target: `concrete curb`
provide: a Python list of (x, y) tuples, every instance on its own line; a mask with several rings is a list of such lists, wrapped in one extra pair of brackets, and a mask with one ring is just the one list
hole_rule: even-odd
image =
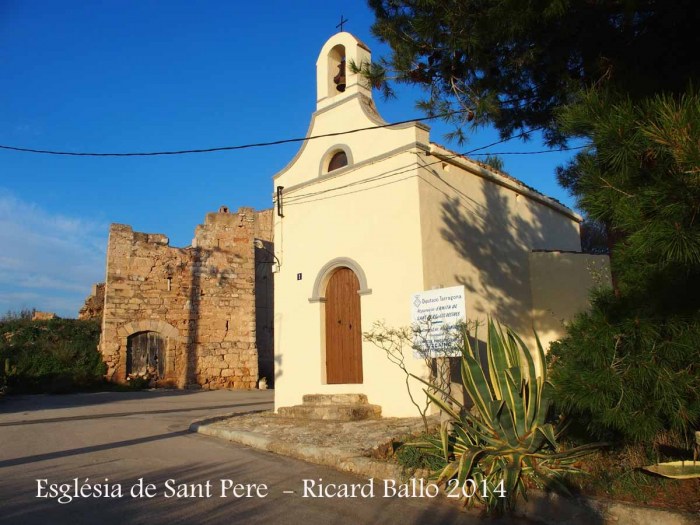
[[(600, 525), (650, 525), (700, 525), (700, 516), (684, 513), (638, 506), (588, 497), (568, 498), (541, 491), (530, 490), (528, 494), (529, 501), (521, 503), (517, 515), (547, 525), (577, 525), (581, 524)], [(297, 445), (281, 441), (276, 441), (268, 436), (250, 431), (242, 431), (215, 427), (210, 424), (224, 419), (244, 415), (239, 412), (195, 421), (189, 427), (190, 431), (234, 442), (258, 449), (303, 460), (311, 463), (329, 466), (338, 470), (365, 477), (405, 481), (406, 476), (400, 466), (362, 456), (357, 456), (336, 448)]]
[(254, 410), (243, 412), (233, 412), (205, 418), (196, 419), (191, 422), (189, 426), (189, 431), (196, 433), (206, 433), (199, 431), (199, 428), (211, 424), (227, 419), (233, 418), (235, 417), (265, 412), (269, 410), (260, 409), (262, 410)]

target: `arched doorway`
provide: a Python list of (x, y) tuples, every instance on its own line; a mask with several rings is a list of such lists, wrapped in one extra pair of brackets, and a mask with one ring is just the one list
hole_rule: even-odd
[(131, 374), (141, 376), (150, 375), (159, 378), (163, 378), (165, 371), (165, 341), (161, 335), (157, 332), (151, 331), (146, 331), (133, 334), (127, 338), (127, 377)]
[(325, 298), (326, 380), (327, 384), (350, 384), (363, 382), (362, 355), (361, 317), (360, 304), (360, 284), (356, 275), (350, 268), (340, 267), (333, 272), (327, 284)]

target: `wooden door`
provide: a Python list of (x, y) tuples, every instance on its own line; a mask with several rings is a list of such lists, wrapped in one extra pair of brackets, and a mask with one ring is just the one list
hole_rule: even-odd
[(359, 281), (352, 270), (342, 267), (333, 273), (327, 285), (325, 310), (326, 346), (326, 379), (328, 384), (363, 383), (361, 320), (359, 288)]
[(127, 374), (145, 375), (147, 373), (163, 378), (165, 365), (164, 367), (165, 346), (163, 338), (156, 332), (140, 332), (129, 337), (127, 345)]

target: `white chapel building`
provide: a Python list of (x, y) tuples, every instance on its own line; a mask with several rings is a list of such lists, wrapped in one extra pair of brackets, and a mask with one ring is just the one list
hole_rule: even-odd
[[(375, 107), (370, 89), (344, 64), (369, 62), (370, 49), (348, 32), (333, 35), (322, 48), (317, 61), (317, 105), (308, 130), (309, 137), (371, 127), (375, 129), (306, 141), (288, 165), (275, 175), (274, 249), (280, 266), (275, 276), (275, 409), (301, 404), (305, 394), (365, 394), (370, 403), (381, 406), (382, 416), (418, 416), (406, 393), (403, 373), (388, 360), (384, 352), (361, 338), (377, 320), (397, 328), (411, 324), (411, 300), (416, 292), (455, 286), (464, 286), (466, 318), (479, 321), (490, 315), (519, 332), (526, 342), (533, 343), (533, 327), (545, 344), (562, 336), (564, 322), (588, 306), (588, 291), (607, 269), (607, 257), (580, 254), (580, 217), (568, 208), (511, 177), (429, 141), (429, 127), (417, 122), (387, 127)], [(428, 376), (424, 363), (408, 354), (408, 365), (415, 374)]]

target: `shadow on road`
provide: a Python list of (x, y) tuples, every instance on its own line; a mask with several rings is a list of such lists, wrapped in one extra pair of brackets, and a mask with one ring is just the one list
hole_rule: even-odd
[(253, 406), (268, 405), (272, 408), (272, 403), (268, 401), (259, 401), (261, 402), (231, 404), (225, 405), (200, 406), (188, 408), (167, 409), (143, 411), (135, 409), (130, 411), (109, 413), (93, 414), (51, 418), (10, 421), (6, 422), (0, 422), (0, 427), (53, 423), (110, 418), (125, 417), (137, 415), (147, 415), (203, 411), (218, 410), (228, 408), (234, 409), (236, 408)]
[[(165, 524), (192, 523), (207, 525), (240, 523), (253, 524), (269, 524), (303, 523), (307, 525), (381, 524), (458, 523), (469, 525), (481, 523), (475, 516), (463, 513), (454, 505), (449, 505), (444, 501), (421, 498), (414, 500), (383, 498), (379, 489), (381, 482), (376, 480), (377, 494), (371, 499), (302, 498), (302, 479), (309, 478), (328, 483), (352, 482), (366, 484), (368, 480), (332, 471), (326, 468), (294, 461), (295, 468), (293, 473), (287, 468), (276, 468), (276, 456), (252, 451), (245, 458), (229, 459), (224, 465), (198, 464), (130, 473), (128, 477), (110, 478), (110, 483), (120, 483), (125, 491), (122, 498), (80, 498), (62, 506), (53, 499), (35, 499), (36, 485), (32, 485), (32, 502), (28, 505), (26, 496), (11, 498), (3, 504), (3, 516), (11, 522), (26, 525), (52, 523), (100, 523), (105, 525), (131, 523)], [(229, 479), (237, 483), (267, 484), (268, 497), (234, 498), (230, 493), (222, 498), (221, 479)], [(168, 479), (171, 484), (203, 484), (210, 480), (211, 488), (209, 497), (165, 498), (165, 484)], [(152, 499), (130, 497), (129, 490), (142, 477), (145, 483), (157, 485), (158, 491)], [(69, 480), (81, 474), (73, 472), (53, 472), (49, 477), (52, 482)], [(490, 520), (489, 525), (497, 525), (502, 523), (521, 524), (526, 522)], [(283, 492), (294, 491), (292, 495)]]
[(190, 434), (189, 430), (178, 431), (132, 439), (73, 449), (40, 454), (0, 461), (0, 468), (26, 464), (36, 462), (85, 454), (118, 448), (125, 447), (172, 438), (185, 435)]
[[(133, 401), (146, 401), (176, 399), (184, 401), (191, 396), (200, 396), (215, 395), (223, 391), (178, 390), (154, 389), (142, 391), (124, 392), (99, 392), (64, 394), (8, 395), (0, 399), (0, 413), (9, 414), (19, 412), (29, 412), (37, 410), (43, 410), (85, 407), (104, 404)], [(232, 396), (241, 395), (259, 397), (272, 401), (270, 391), (253, 390), (249, 391), (238, 390), (236, 391), (228, 391)]]

